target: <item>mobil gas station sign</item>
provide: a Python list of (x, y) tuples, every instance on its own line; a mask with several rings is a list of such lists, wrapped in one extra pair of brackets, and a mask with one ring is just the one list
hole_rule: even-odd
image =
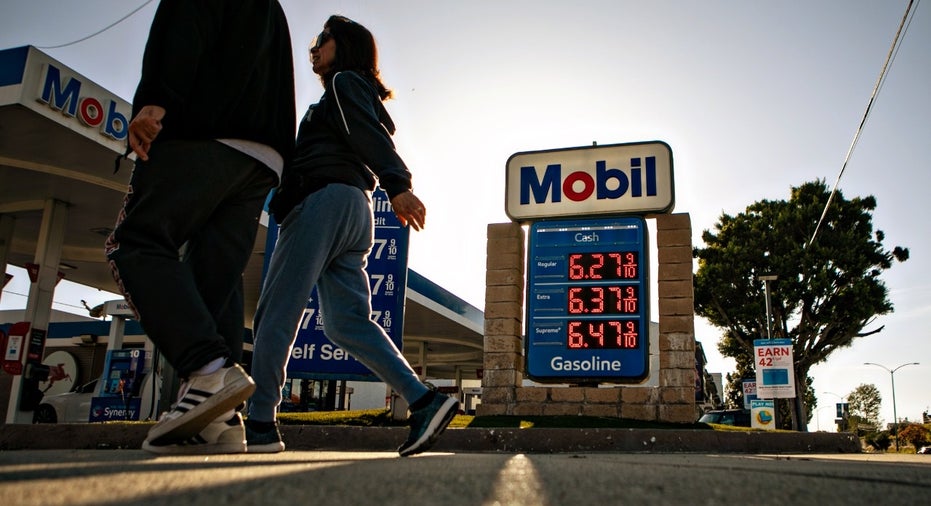
[(515, 153), (508, 159), (506, 167), (506, 213), (513, 221), (531, 221), (540, 218), (575, 217), (589, 215), (607, 215), (661, 213), (670, 212), (674, 206), (673, 166), (671, 147), (660, 141), (631, 143)]
[(649, 377), (649, 317), (650, 313), (648, 239), (644, 213), (669, 213), (674, 206), (672, 149), (664, 142), (654, 141), (515, 153), (506, 164), (506, 211), (511, 220), (530, 224), (527, 258), (526, 320), (528, 333), (524, 338), (527, 377), (539, 382), (639, 383)]
[(128, 134), (128, 125), (132, 105), (32, 46), (23, 46), (0, 51), (0, 105), (17, 104), (33, 111), (54, 122), (69, 128), (74, 132), (109, 147), (116, 152), (123, 152)]

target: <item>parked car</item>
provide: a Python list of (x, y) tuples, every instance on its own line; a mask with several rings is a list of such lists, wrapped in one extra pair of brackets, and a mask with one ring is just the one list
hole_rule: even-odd
[(95, 379), (87, 383), (75, 387), (69, 392), (43, 397), (39, 405), (33, 413), (33, 423), (79, 423), (88, 422), (92, 397), (96, 394), (99, 379)]
[(925, 446), (921, 448), (915, 453), (920, 454), (931, 454), (931, 446)]
[[(33, 415), (33, 423), (86, 423), (90, 421), (92, 398), (98, 395), (100, 377), (84, 384), (74, 387), (70, 392), (46, 396), (42, 398)], [(140, 420), (153, 419), (153, 413), (157, 399), (152, 396), (157, 395), (157, 391), (153, 394), (151, 382), (155, 375), (147, 374), (142, 384), (140, 395), (143, 400), (140, 404)]]
[(704, 413), (699, 420), (700, 423), (708, 423), (747, 427), (751, 427), (751, 415), (749, 410), (732, 410), (714, 410)]

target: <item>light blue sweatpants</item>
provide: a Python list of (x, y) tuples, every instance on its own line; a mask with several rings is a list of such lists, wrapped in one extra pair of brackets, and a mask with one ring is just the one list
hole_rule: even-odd
[(429, 391), (379, 324), (370, 319), (371, 309), (369, 277), (365, 270), (374, 235), (373, 213), (370, 194), (349, 185), (331, 184), (310, 195), (289, 213), (282, 224), (259, 300), (254, 322), (255, 340), (251, 373), (257, 387), (250, 401), (249, 417), (257, 421), (274, 421), (286, 375), (286, 368), (301, 319), (313, 286), (317, 285), (325, 333), (328, 338), (366, 366), (410, 404)]

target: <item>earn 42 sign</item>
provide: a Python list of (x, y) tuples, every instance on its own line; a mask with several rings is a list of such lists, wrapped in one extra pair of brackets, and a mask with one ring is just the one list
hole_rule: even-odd
[(754, 353), (757, 383), (757, 396), (762, 399), (783, 398), (792, 398), (796, 397), (795, 390), (792, 340), (787, 339), (754, 339)]

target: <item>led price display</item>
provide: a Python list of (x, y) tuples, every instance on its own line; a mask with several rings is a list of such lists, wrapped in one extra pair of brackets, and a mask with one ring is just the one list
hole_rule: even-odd
[(567, 310), (569, 314), (636, 314), (638, 310), (638, 304), (639, 300), (637, 287), (631, 286), (573, 286), (569, 285), (568, 292)]
[(582, 321), (569, 320), (567, 324), (568, 332), (568, 348), (572, 349), (587, 348), (596, 348), (637, 349), (639, 340), (639, 334), (636, 321), (630, 320), (592, 320)]
[(605, 381), (635, 381), (646, 377), (648, 352), (646, 331), (649, 313), (646, 292), (646, 239), (643, 220), (638, 217), (611, 218), (538, 222), (531, 227), (528, 258), (528, 315), (527, 364), (529, 376), (540, 381), (556, 381), (584, 377)]
[[(637, 315), (639, 306), (639, 291), (636, 285), (600, 284), (578, 284), (578, 286), (568, 285), (566, 310), (569, 315)], [(639, 332), (635, 321), (618, 319), (600, 320), (568, 320), (566, 346), (571, 349), (588, 348), (599, 349), (603, 348), (636, 349), (639, 341)], [(635, 280), (639, 278), (638, 252), (633, 251), (578, 253), (568, 255), (568, 266), (567, 279), (573, 281), (604, 281)]]
[(639, 275), (638, 253), (633, 251), (620, 252), (577, 253), (568, 255), (568, 279), (573, 280), (637, 280)]

